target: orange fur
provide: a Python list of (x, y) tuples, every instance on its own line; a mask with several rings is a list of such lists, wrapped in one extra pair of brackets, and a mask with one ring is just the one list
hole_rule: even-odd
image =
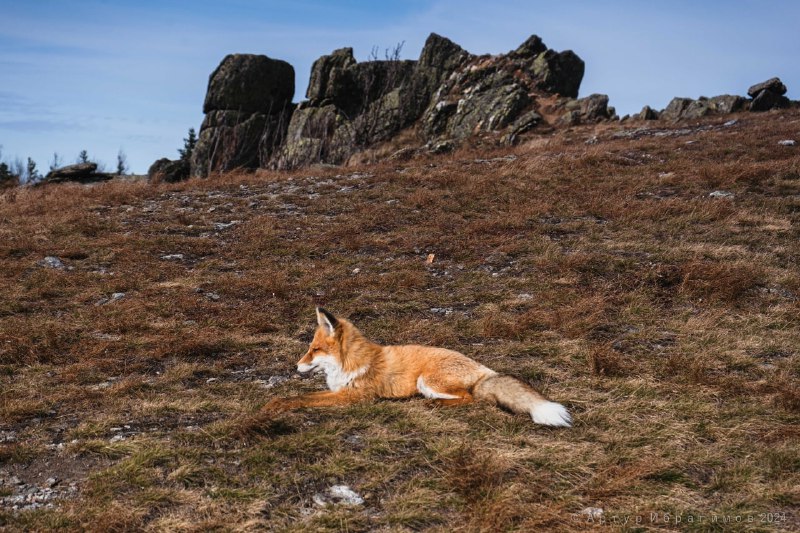
[(321, 308), (317, 308), (318, 327), (307, 352), (298, 362), (298, 372), (320, 370), (326, 372), (329, 391), (271, 400), (262, 409), (267, 412), (280, 412), (297, 408), (336, 406), (380, 398), (404, 398), (420, 394), (443, 405), (457, 405), (469, 403), (475, 399), (491, 401), (515, 412), (529, 413), (536, 422), (551, 425), (569, 426), (571, 419), (563, 406), (550, 401), (526, 384), (509, 376), (503, 376), (458, 352), (441, 348), (414, 345), (394, 346), (382, 346), (367, 340), (353, 324), (344, 319), (338, 318)]

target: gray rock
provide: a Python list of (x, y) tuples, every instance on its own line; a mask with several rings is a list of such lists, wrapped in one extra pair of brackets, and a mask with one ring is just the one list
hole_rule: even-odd
[(537, 88), (546, 92), (553, 93), (572, 98), (577, 98), (581, 82), (584, 74), (585, 64), (575, 53), (570, 50), (559, 52), (548, 50), (537, 56), (533, 63), (532, 68)]
[(182, 181), (189, 178), (190, 174), (190, 165), (188, 161), (184, 160), (171, 160), (167, 158), (163, 158), (154, 162), (149, 168), (147, 174), (150, 181), (156, 182), (160, 181), (170, 183)]
[(743, 110), (747, 102), (745, 98), (737, 95), (719, 95), (708, 99), (708, 106), (715, 112), (721, 114), (727, 114)]
[(266, 165), (277, 148), (283, 142), (291, 113), (291, 105), (286, 106), (275, 114), (241, 112), (236, 110), (216, 110), (208, 113), (202, 124), (197, 144), (193, 152), (191, 165), (192, 175), (204, 177), (214, 173), (230, 171), (236, 169), (251, 169)]
[(796, 146), (797, 142), (796, 141), (791, 139), (786, 139), (788, 140), (782, 140), (777, 143), (781, 146)]
[(691, 98), (675, 97), (670, 102), (664, 110), (660, 112), (660, 119), (667, 120), (675, 121), (683, 118), (684, 114), (689, 107), (695, 101)]
[(711, 192), (708, 196), (712, 198), (723, 199), (730, 199), (734, 197), (734, 193), (722, 190), (718, 190)]
[(763, 91), (769, 91), (779, 96), (784, 95), (787, 91), (786, 87), (778, 77), (774, 77), (770, 79), (752, 86), (747, 91), (748, 96), (754, 98), (759, 95)]
[(659, 116), (658, 112), (646, 104), (642, 109), (637, 116), (638, 119), (643, 120), (658, 120)]
[(453, 151), (455, 148), (455, 143), (450, 140), (444, 140), (433, 143), (429, 147), (429, 153), (440, 154), (447, 153)]
[(767, 111), (773, 109), (788, 108), (791, 104), (790, 100), (784, 96), (770, 90), (763, 90), (750, 102), (750, 111), (757, 112)]
[(463, 64), (471, 55), (458, 45), (450, 40), (435, 33), (431, 33), (426, 40), (420, 55), (418, 62), (421, 67), (426, 67), (435, 69), (445, 72), (452, 72)]
[(98, 164), (92, 162), (70, 165), (50, 171), (40, 183), (42, 184), (49, 183), (71, 182), (90, 183), (110, 180), (115, 176), (97, 171)]
[(334, 51), (329, 55), (323, 56), (316, 60), (312, 66), (309, 84), (306, 94), (306, 98), (312, 101), (321, 101), (331, 97), (327, 93), (330, 78), (338, 76), (338, 72), (356, 64), (352, 48), (343, 48)]
[(247, 114), (255, 113), (272, 114), (285, 108), (291, 101), (295, 89), (294, 68), (287, 62), (270, 58), (264, 55), (242, 54), (231, 54), (225, 57), (210, 77), (203, 109), (204, 114), (219, 110), (234, 110)]
[(609, 96), (602, 94), (594, 94), (578, 100), (580, 103), (580, 110), (582, 121), (587, 122), (595, 122), (611, 118), (613, 114), (612, 110), (608, 106)]
[(541, 38), (537, 35), (532, 35), (516, 49), (508, 54), (511, 56), (517, 58), (534, 58), (547, 50), (547, 46), (543, 42)]
[(261, 55), (235, 54), (226, 56), (210, 77), (204, 108), (206, 113), (191, 160), (191, 175), (205, 177), (213, 173), (241, 169), (251, 169), (266, 165), (276, 149), (283, 141), (293, 108), (291, 101), (294, 91), (294, 70), (288, 63)]
[(38, 262), (39, 265), (48, 268), (59, 270), (66, 270), (67, 268), (65, 264), (58, 257), (54, 256), (47, 256)]
[(448, 122), (446, 129), (449, 137), (459, 139), (468, 137), (479, 131), (494, 131), (502, 129), (509, 125), (529, 103), (530, 99), (525, 89), (516, 83), (504, 84), (500, 83), (481, 92), (474, 91), (465, 98), (459, 101), (456, 107), (456, 112)]

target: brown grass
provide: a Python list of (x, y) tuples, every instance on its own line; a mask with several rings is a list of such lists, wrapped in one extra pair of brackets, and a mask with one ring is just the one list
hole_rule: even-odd
[[(77, 484), (77, 494), (56, 500), (54, 508), (20, 512), (0, 506), (0, 528), (11, 530), (122, 530), (577, 531), (595, 527), (581, 510), (598, 506), (611, 529), (661, 529), (734, 530), (798, 529), (800, 406), (800, 274), (800, 188), (798, 151), (776, 142), (798, 134), (798, 111), (740, 116), (737, 126), (683, 136), (612, 138), (619, 126), (580, 127), (503, 149), (466, 148), (448, 155), (384, 160), (400, 143), (372, 151), (345, 168), (318, 167), (287, 173), (234, 174), (177, 184), (110, 183), (6, 190), (0, 200), (0, 436), (13, 433), (16, 440), (0, 443), (0, 480), (15, 475), (31, 485), (52, 477)], [(458, 349), (494, 369), (520, 376), (571, 408), (576, 424), (572, 430), (551, 430), (485, 405), (439, 408), (417, 399), (262, 417), (257, 411), (269, 398), (322, 388), (322, 380), (302, 380), (292, 372), (311, 335), (315, 303), (351, 318), (369, 337), (384, 343), (427, 343)], [(335, 484), (349, 485), (366, 499), (361, 507), (318, 507), (312, 497)], [(46, 256), (59, 256), (68, 269), (55, 271), (38, 264)], [(687, 519), (714, 516), (744, 522), (687, 524)], [(654, 523), (651, 513), (673, 516), (671, 523)], [(730, 191), (734, 198), (708, 197), (713, 190)], [(0, 484), (0, 496), (16, 490)], [(596, 133), (599, 144), (583, 144)]]

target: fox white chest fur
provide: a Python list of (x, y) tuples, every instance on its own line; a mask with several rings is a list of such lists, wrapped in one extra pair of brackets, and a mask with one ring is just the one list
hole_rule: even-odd
[(313, 359), (311, 364), (298, 364), (297, 368), (299, 372), (303, 373), (311, 371), (323, 371), (326, 375), (326, 381), (328, 388), (332, 391), (338, 391), (348, 385), (351, 381), (365, 373), (368, 369), (367, 365), (354, 371), (348, 372), (344, 371), (339, 362), (333, 355), (317, 355)]

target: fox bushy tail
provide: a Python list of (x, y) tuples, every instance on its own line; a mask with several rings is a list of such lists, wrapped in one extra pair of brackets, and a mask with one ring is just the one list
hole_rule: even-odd
[(490, 401), (516, 413), (524, 413), (529, 414), (535, 423), (551, 426), (571, 427), (572, 422), (570, 414), (563, 405), (550, 401), (530, 386), (516, 378), (505, 375), (491, 375), (477, 383), (473, 390), (473, 395), (476, 399)]

